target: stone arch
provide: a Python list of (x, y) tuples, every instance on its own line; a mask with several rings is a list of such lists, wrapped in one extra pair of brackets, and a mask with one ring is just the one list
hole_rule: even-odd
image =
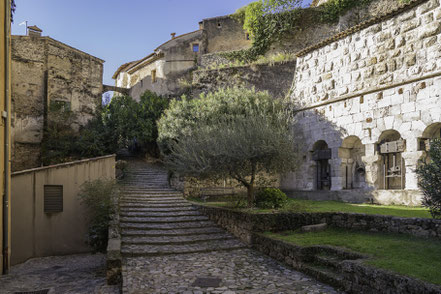
[(405, 152), (406, 147), (406, 143), (399, 132), (395, 130), (385, 130), (380, 136), (377, 145), (377, 151), (381, 157), (378, 168), (379, 172), (379, 176), (377, 180), (377, 188), (385, 190), (405, 190), (405, 180), (406, 170), (403, 156), (403, 152)]
[(331, 148), (330, 150), (325, 140), (320, 140), (314, 143), (311, 151), (312, 155), (312, 160), (314, 163), (315, 168), (313, 168), (314, 174), (313, 178), (314, 180), (314, 186), (315, 190), (331, 190), (331, 169), (330, 160), (332, 156)]
[(423, 152), (422, 157), (421, 155), (420, 159), (426, 162), (430, 162), (430, 156), (429, 158), (428, 152), (430, 148), (430, 141), (436, 138), (441, 138), (441, 123), (434, 123), (430, 125), (424, 130), (424, 131), (421, 138), (419, 139), (418, 144), (418, 150)]
[(342, 144), (338, 151), (339, 157), (341, 160), (341, 165), (342, 189), (360, 189), (366, 187), (365, 175), (366, 171), (365, 165), (362, 159), (365, 155), (365, 148), (358, 136), (349, 136), (343, 140)]

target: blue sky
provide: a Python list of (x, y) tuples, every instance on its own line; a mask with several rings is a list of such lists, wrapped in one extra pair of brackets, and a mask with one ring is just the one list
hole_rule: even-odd
[(198, 29), (198, 23), (201, 19), (233, 13), (237, 9), (253, 1), (250, 0), (127, 0), (16, 0), (17, 8), (12, 27), (12, 34), (25, 34), (25, 26), (18, 26), (21, 22), (28, 21), (28, 25), (36, 25), (43, 30), (43, 35), (50, 37), (105, 60), (104, 69), (104, 84), (113, 85), (112, 75), (121, 64), (144, 57), (152, 52), (156, 47), (170, 38), (170, 33), (175, 32), (179, 35)]

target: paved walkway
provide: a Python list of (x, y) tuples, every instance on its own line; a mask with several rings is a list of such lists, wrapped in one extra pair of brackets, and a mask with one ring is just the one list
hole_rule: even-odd
[(140, 161), (130, 161), (128, 175), (124, 183), (124, 192), (120, 205), (122, 235), (123, 271), (123, 293), (131, 294), (150, 293), (273, 293), (337, 293), (334, 289), (282, 265), (268, 257), (248, 248), (241, 242), (209, 220), (184, 199), (180, 193), (170, 188), (167, 181), (167, 172), (158, 166), (148, 165)]
[(59, 294), (119, 294), (117, 287), (106, 286), (105, 267), (105, 255), (101, 254), (81, 254), (68, 256), (48, 257), (31, 259), (24, 263), (12, 267), (11, 271), (8, 275), (0, 276), (0, 294), (13, 294), (17, 292), (33, 293), (39, 291), (38, 293)]

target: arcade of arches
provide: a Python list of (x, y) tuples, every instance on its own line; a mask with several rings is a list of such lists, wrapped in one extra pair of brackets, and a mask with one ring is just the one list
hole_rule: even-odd
[[(364, 143), (358, 136), (349, 136), (338, 141), (316, 140), (307, 151), (303, 161), (303, 166), (307, 166), (307, 174), (300, 170), (288, 176), (295, 179), (292, 183), (300, 185), (293, 189), (299, 195), (303, 195), (299, 191), (314, 193), (332, 195), (338, 195), (339, 200), (358, 201), (373, 201), (381, 203), (412, 204), (418, 204), (418, 198), (406, 196), (410, 193), (419, 194), (415, 170), (416, 166), (423, 160), (427, 160), (428, 156), (427, 152), (432, 138), (441, 138), (441, 123), (435, 123), (426, 128), (421, 137), (404, 139), (398, 131), (394, 130), (383, 131), (374, 143)], [(390, 194), (398, 197), (394, 202)], [(345, 198), (351, 195), (349, 199)]]

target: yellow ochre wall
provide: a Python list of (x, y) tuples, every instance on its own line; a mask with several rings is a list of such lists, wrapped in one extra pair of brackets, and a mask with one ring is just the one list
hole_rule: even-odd
[[(101, 157), (17, 172), (12, 174), (11, 182), (12, 202), (11, 206), (12, 212), (12, 247), (11, 264), (14, 265), (35, 257), (62, 255), (81, 253), (92, 251), (86, 244), (87, 229), (86, 208), (79, 200), (78, 193), (82, 184), (87, 181), (106, 178), (115, 179), (115, 155)], [(44, 212), (44, 185), (63, 185), (63, 212), (48, 214)]]
[[(3, 201), (5, 197), (10, 201), (10, 195), (9, 191), (5, 191), (5, 181), (9, 181), (9, 176), (5, 177), (5, 162), (9, 163), (9, 157), (6, 151), (10, 147), (5, 147), (6, 143), (5, 133), (5, 129), (10, 130), (10, 110), (6, 103), (8, 100), (10, 106), (10, 97), (9, 93), (10, 85), (10, 79), (7, 78), (8, 72), (10, 73), (10, 54), (8, 48), (9, 48), (10, 30), (10, 0), (2, 0), (0, 7), (0, 37), (1, 41), (0, 50), (0, 129), (0, 265), (0, 274), (4, 274), (3, 267), (6, 266), (6, 270), (9, 266), (10, 246), (10, 223), (10, 212), (9, 214), (8, 230), (9, 238), (8, 252), (7, 254), (8, 258), (4, 260), (5, 255), (3, 245), (3, 229), (4, 225), (3, 218)], [(7, 176), (11, 168), (7, 167)], [(10, 210), (10, 204), (8, 208)]]

